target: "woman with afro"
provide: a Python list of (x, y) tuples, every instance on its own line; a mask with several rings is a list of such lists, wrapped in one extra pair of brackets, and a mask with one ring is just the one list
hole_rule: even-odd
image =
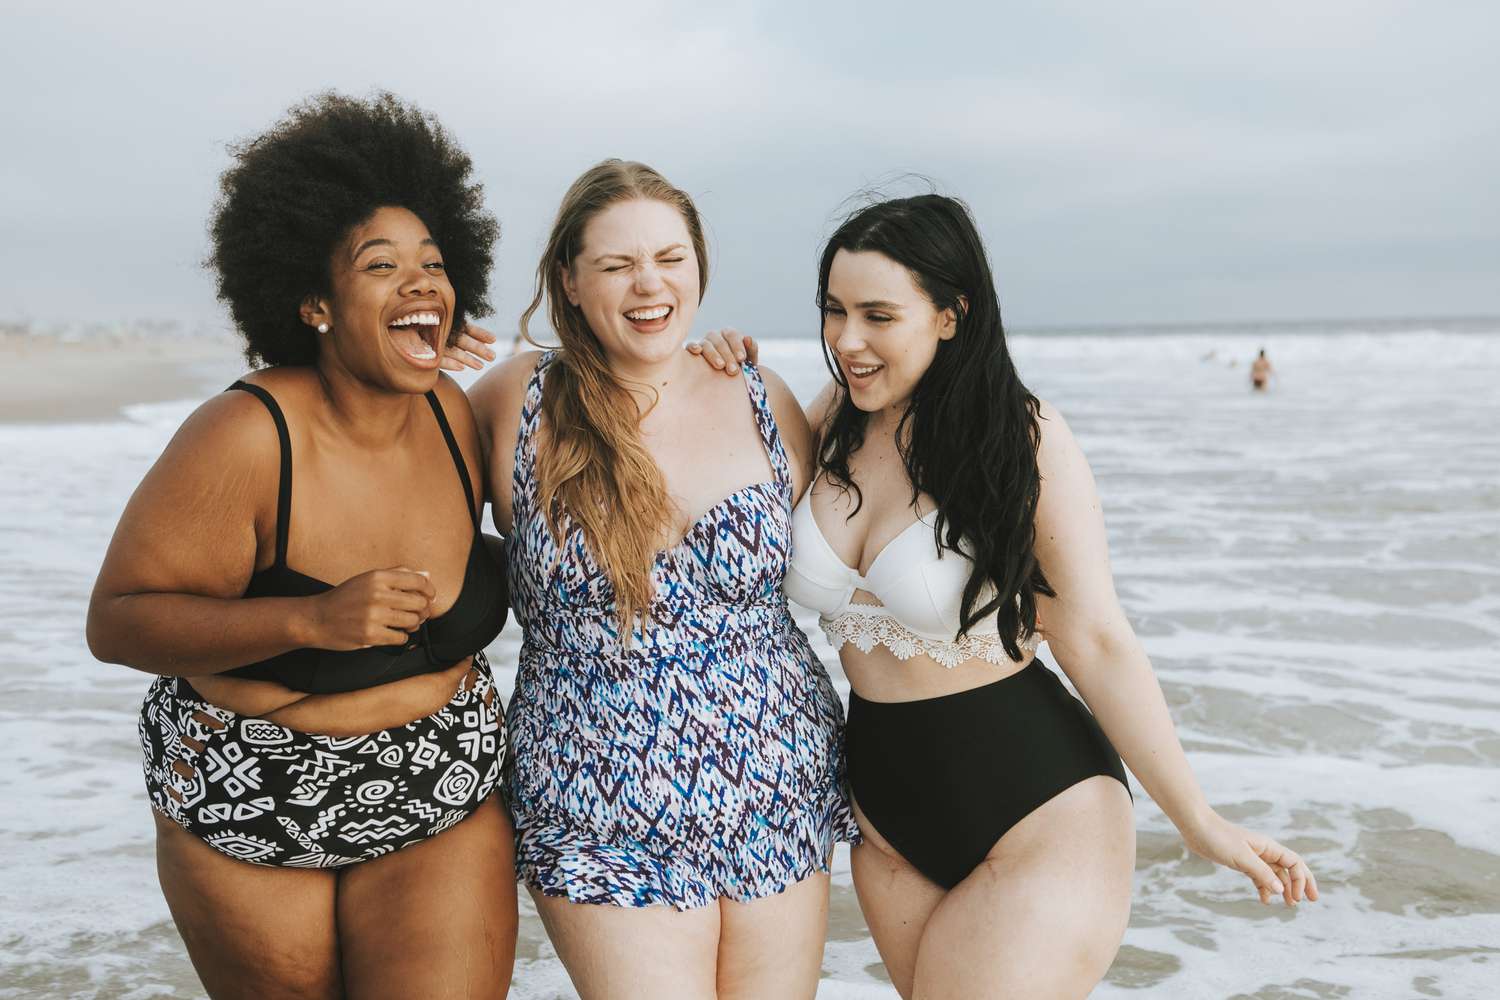
[(466, 395), (439, 368), (442, 351), (470, 313), (484, 312), (496, 223), (486, 211), (468, 158), (433, 118), (387, 94), (360, 101), (329, 93), (294, 108), (269, 131), (236, 147), (213, 217), (211, 264), (253, 370), (189, 417), (129, 500), (101, 569), (88, 613), (88, 643), (98, 658), (155, 674), (139, 719), (162, 888), (195, 967), (211, 996), (504, 996), (510, 978), (517, 922), (512, 830), (494, 794), (505, 744), (501, 706), (482, 650), (501, 629), (507, 603), (500, 557), (478, 531), (483, 464)]

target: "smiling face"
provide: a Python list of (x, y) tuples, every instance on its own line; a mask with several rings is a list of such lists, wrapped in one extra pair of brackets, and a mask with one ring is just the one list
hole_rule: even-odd
[(861, 410), (872, 413), (887, 411), (898, 417), (935, 356), (939, 343), (957, 332), (954, 311), (937, 309), (905, 267), (880, 252), (851, 252), (841, 249), (834, 256), (829, 273), (823, 321), (823, 337), (848, 384), (851, 402)]
[(614, 369), (642, 371), (675, 361), (690, 331), (699, 302), (700, 273), (692, 239), (683, 216), (675, 207), (655, 199), (636, 198), (616, 203), (595, 215), (584, 228), (581, 250), (561, 276), (569, 303), (579, 308)]
[(344, 242), (334, 249), (331, 267), (332, 296), (310, 301), (302, 307), (302, 319), (313, 327), (326, 322), (332, 329), (316, 335), (321, 338), (320, 364), (334, 363), (365, 380), (405, 392), (426, 392), (436, 383), (443, 344), (448, 340), (456, 296), (445, 272), (442, 256), (424, 223), (410, 209), (383, 206), (352, 230)]

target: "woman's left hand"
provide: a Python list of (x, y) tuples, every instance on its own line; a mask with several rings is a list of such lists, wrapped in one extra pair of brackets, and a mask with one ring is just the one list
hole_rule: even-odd
[(495, 360), (496, 354), (488, 345), (494, 344), (497, 338), (487, 330), (470, 322), (444, 349), (440, 367), (448, 371), (460, 371), (466, 367), (481, 371), (486, 363)]
[(1243, 873), (1255, 884), (1263, 904), (1268, 904), (1273, 896), (1280, 895), (1287, 905), (1294, 905), (1304, 899), (1315, 901), (1319, 898), (1316, 881), (1305, 862), (1294, 852), (1269, 837), (1232, 824), (1214, 812), (1210, 812), (1208, 819), (1191, 831), (1183, 831), (1184, 840), (1191, 851), (1207, 860)]

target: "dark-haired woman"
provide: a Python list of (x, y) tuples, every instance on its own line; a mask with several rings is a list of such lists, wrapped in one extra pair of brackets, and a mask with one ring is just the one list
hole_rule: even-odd
[[(1263, 902), (1278, 893), (1289, 903), (1318, 896), (1312, 875), (1293, 851), (1223, 820), (1207, 805), (1176, 738), (1164, 698), (1113, 590), (1100, 507), (1089, 467), (1061, 415), (1021, 384), (1008, 353), (984, 247), (966, 209), (954, 199), (932, 195), (873, 204), (851, 216), (832, 236), (821, 258), (818, 288), (825, 352), (833, 378), (808, 415), (818, 436), (819, 476), (796, 510), (788, 596), (817, 611), (852, 686), (847, 735), (849, 781), (865, 842), (851, 853), (855, 886), (878, 948), (903, 998), (1084, 997), (1107, 971), (1127, 926), (1134, 855), (1132, 806), (1118, 752), (1199, 855), (1249, 875)], [(714, 335), (700, 349), (711, 363), (734, 370), (754, 344)], [(1034, 655), (1042, 637), (1090, 708), (1085, 708)]]
[(496, 225), (483, 208), (467, 157), (433, 119), (387, 95), (363, 102), (327, 94), (298, 107), (270, 131), (238, 147), (214, 217), (212, 263), (254, 371), (200, 407), (184, 424), (129, 501), (100, 572), (88, 615), (89, 645), (98, 658), (156, 674), (139, 717), (147, 788), (155, 813), (160, 884), (196, 969), (212, 997), (503, 996), (508, 988), (517, 920), (509, 821), (494, 796), (504, 744), (501, 709), (482, 649), (501, 629), (506, 607), (503, 571), (479, 531), (481, 464), (476, 428), (464, 393), (437, 370), (442, 348), (469, 311), (483, 310)]

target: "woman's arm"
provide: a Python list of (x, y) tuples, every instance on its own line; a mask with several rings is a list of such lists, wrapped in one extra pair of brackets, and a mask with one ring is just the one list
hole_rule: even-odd
[(526, 351), (501, 362), (467, 389), (484, 456), (485, 492), (493, 504), (492, 513), (495, 526), (502, 534), (510, 534), (513, 519), (512, 494), (515, 455), (520, 427), (521, 413), (528, 385), (542, 353), (538, 351)]
[(785, 382), (774, 372), (764, 367), (759, 368), (776, 423), (792, 469), (793, 487), (793, 504), (797, 502), (811, 481), (815, 462), (814, 442), (807, 417), (801, 405)]
[(1183, 836), (1190, 849), (1207, 859), (1245, 873), (1256, 885), (1263, 902), (1280, 893), (1287, 903), (1317, 898), (1316, 883), (1300, 858), (1273, 840), (1231, 825), (1210, 808), (1180, 745), (1164, 697), (1148, 659), (1120, 605), (1113, 586), (1102, 510), (1091, 471), (1067, 424), (1056, 410), (1044, 402), (1040, 411), (1042, 432), (1038, 460), (1043, 483), (1036, 516), (1036, 553), (1056, 598), (1039, 597), (1039, 614), (1051, 652), (1084, 699), (1126, 764)]
[(241, 598), (254, 568), (260, 538), (274, 538), (280, 448), (271, 418), (260, 403), (245, 393), (223, 393), (203, 405), (184, 423), (130, 499), (113, 536), (91, 598), (86, 627), (89, 648), (97, 658), (162, 675), (191, 676), (217, 673), (302, 647), (345, 649), (406, 642), (406, 631), (425, 619), (433, 594), (426, 576), (403, 569), (369, 572), (315, 598)]

